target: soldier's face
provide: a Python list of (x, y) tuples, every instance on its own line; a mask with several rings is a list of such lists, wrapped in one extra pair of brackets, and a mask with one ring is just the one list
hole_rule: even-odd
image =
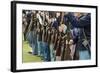
[(70, 45), (73, 44), (73, 41), (72, 38), (69, 42)]
[(76, 13), (75, 11), (74, 16), (79, 17), (81, 16), (81, 13), (77, 12)]
[(59, 27), (59, 32), (62, 32), (63, 30), (63, 29), (60, 25)]
[(57, 19), (60, 15), (60, 12), (57, 12), (56, 15)]

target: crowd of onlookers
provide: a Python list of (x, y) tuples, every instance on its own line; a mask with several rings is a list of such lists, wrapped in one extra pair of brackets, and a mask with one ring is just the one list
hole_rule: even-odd
[(89, 13), (70, 12), (66, 12), (50, 11), (45, 11), (27, 10), (23, 10), (22, 15), (22, 23), (23, 29), (24, 41), (28, 41), (30, 46), (32, 49), (32, 54), (40, 56), (43, 61), (58, 61), (69, 60), (73, 60), (90, 59), (91, 57), (91, 48), (90, 50), (91, 42), (91, 14)]

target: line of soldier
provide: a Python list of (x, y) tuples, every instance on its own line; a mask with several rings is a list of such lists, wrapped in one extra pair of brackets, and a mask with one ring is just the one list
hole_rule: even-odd
[[(73, 40), (73, 35), (71, 34), (70, 27), (70, 23), (68, 22), (64, 22), (64, 13), (62, 12), (51, 12), (35, 11), (28, 11), (27, 14), (27, 19), (23, 21), (26, 21), (27, 21), (26, 26), (25, 26), (25, 22), (22, 24), (26, 27), (24, 29), (24, 40), (28, 40), (29, 44), (32, 48), (32, 54), (35, 55), (42, 56), (40, 57), (44, 60), (42, 61), (53, 61), (70, 60), (77, 59), (78, 61), (79, 57), (79, 52), (75, 53), (76, 51), (75, 49), (76, 45)], [(24, 10), (23, 13), (25, 13), (26, 14)], [(67, 26), (64, 25), (66, 24)]]

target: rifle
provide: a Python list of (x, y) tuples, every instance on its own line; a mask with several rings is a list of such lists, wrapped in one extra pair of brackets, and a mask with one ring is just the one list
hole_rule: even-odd
[(64, 57), (66, 45), (66, 39), (67, 35), (65, 35), (62, 37), (61, 46), (61, 50), (62, 48), (61, 55), (61, 60), (64, 60)]
[(51, 31), (51, 39), (50, 43), (54, 44), (54, 40), (55, 36), (54, 38), (55, 32), (54, 28), (52, 28)]
[(54, 43), (54, 50), (56, 50), (57, 44), (58, 32), (59, 31), (55, 30), (55, 33), (54, 38), (55, 36)]
[(66, 32), (68, 33), (66, 33), (67, 35), (66, 40), (66, 44), (64, 52), (65, 52), (64, 55), (64, 60), (71, 60), (72, 58), (71, 59), (70, 52), (71, 54), (70, 46), (69, 42), (72, 37), (71, 38), (70, 27), (70, 23), (68, 22), (67, 26), (68, 28)]
[(61, 43), (61, 33), (59, 32), (57, 43), (56, 52), (56, 56), (60, 56), (61, 52), (61, 45), (60, 47)]

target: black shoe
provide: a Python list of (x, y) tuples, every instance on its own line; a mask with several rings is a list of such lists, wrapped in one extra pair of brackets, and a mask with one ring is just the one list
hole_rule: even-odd
[(30, 54), (32, 54), (32, 52), (27, 52)]

